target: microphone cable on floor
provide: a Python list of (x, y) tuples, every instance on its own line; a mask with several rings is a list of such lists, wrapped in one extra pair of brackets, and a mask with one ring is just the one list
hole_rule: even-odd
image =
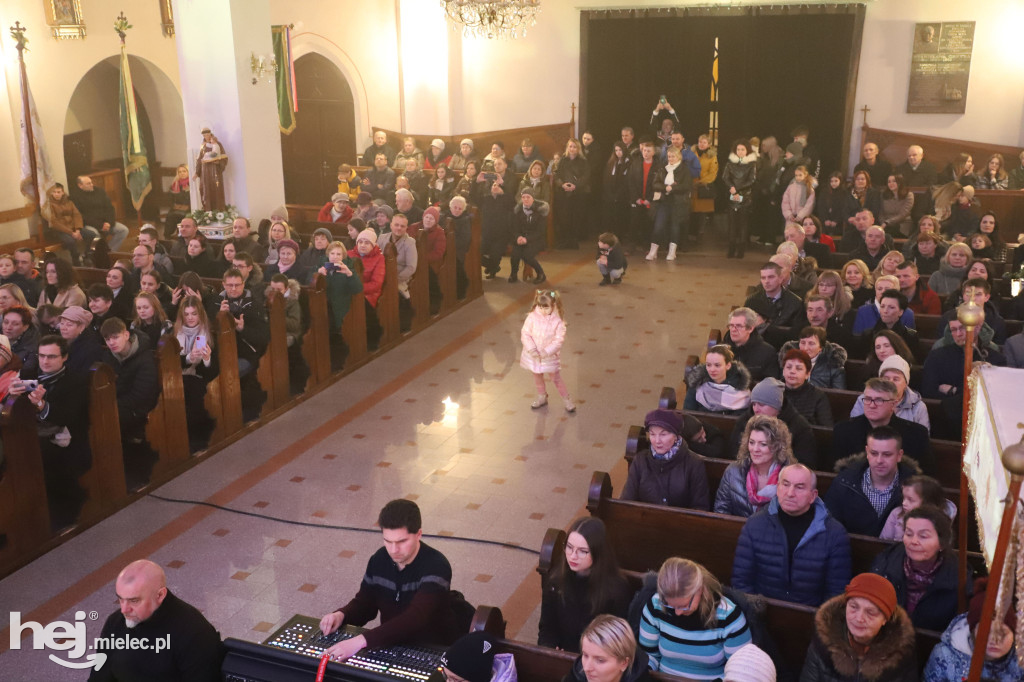
[[(362, 533), (380, 533), (380, 528), (365, 528), (308, 522), (282, 518), (264, 514), (236, 509), (200, 500), (185, 499), (168, 497), (149, 492), (147, 496), (158, 500), (172, 503), (204, 506), (236, 514), (297, 526), (313, 528), (348, 531)], [(440, 535), (424, 533), (422, 537), (439, 540), (449, 540), (500, 547), (525, 552), (535, 556), (540, 556), (539, 551), (515, 544), (485, 539), (448, 535)]]

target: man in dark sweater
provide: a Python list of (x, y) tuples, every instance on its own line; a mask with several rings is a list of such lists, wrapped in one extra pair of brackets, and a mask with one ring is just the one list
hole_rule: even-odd
[(107, 654), (106, 664), (91, 673), (88, 682), (219, 682), (221, 665), (224, 653), (219, 633), (197, 609), (169, 592), (163, 570), (156, 564), (147, 560), (139, 560), (130, 564), (119, 574), (115, 586), (119, 609), (107, 618), (96, 646), (97, 651)]
[(924, 149), (918, 145), (911, 145), (907, 152), (907, 162), (901, 164), (895, 168), (895, 172), (902, 175), (905, 183), (909, 187), (930, 187), (938, 183), (938, 173), (936, 167), (931, 162), (924, 159)]
[(866, 446), (868, 433), (873, 429), (883, 426), (892, 427), (901, 437), (904, 452), (917, 462), (925, 474), (934, 476), (935, 466), (930, 445), (928, 429), (919, 424), (897, 417), (894, 412), (898, 390), (892, 382), (885, 379), (871, 378), (866, 383), (863, 395), (864, 414), (836, 425), (833, 430), (832, 451), (831, 461), (826, 464), (831, 469), (839, 460), (864, 451)]
[(768, 326), (775, 327), (792, 327), (800, 318), (803, 311), (803, 303), (799, 296), (784, 288), (782, 267), (775, 262), (767, 262), (760, 268), (760, 277), (761, 287), (745, 300), (744, 306), (752, 309), (765, 317), (764, 311), (769, 315), (764, 319)]
[(451, 567), (444, 555), (421, 541), (422, 534), (420, 509), (413, 501), (398, 499), (390, 502), (381, 510), (378, 519), (385, 545), (371, 556), (358, 592), (346, 605), (321, 618), (320, 630), (329, 635), (344, 624), (362, 626), (380, 615), (381, 625), (338, 643), (325, 651), (335, 660), (346, 660), (364, 648), (375, 648), (400, 644), (426, 643), (449, 645), (460, 635), (450, 597)]
[(128, 227), (117, 221), (114, 207), (104, 189), (95, 187), (92, 178), (86, 174), (77, 177), (77, 186), (71, 191), (71, 199), (81, 214), (84, 225), (83, 230), (89, 237), (89, 241), (100, 237), (105, 238), (109, 235), (109, 250), (117, 251), (129, 233)]
[(776, 350), (761, 338), (755, 329), (757, 323), (755, 311), (742, 307), (731, 311), (728, 320), (728, 332), (725, 342), (734, 351), (735, 359), (743, 363), (750, 373), (752, 382), (756, 383), (767, 377), (778, 378), (780, 371)]

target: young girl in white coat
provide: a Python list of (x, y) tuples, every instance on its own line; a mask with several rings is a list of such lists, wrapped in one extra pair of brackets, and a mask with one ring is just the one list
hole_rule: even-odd
[(560, 352), (565, 338), (566, 328), (561, 297), (556, 290), (537, 290), (529, 313), (524, 323), (521, 333), (521, 339), (524, 347), (520, 359), (520, 365), (533, 373), (538, 395), (530, 407), (537, 409), (547, 405), (548, 401), (544, 374), (548, 374), (563, 400), (567, 412), (575, 412), (576, 407), (560, 374)]

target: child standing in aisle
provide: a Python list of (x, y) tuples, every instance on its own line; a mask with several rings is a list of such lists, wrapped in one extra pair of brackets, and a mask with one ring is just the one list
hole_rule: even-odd
[(524, 323), (521, 333), (521, 339), (524, 347), (521, 356), (520, 365), (533, 373), (538, 395), (530, 408), (537, 409), (547, 405), (548, 401), (544, 374), (548, 374), (563, 400), (566, 412), (575, 413), (576, 407), (560, 374), (560, 352), (565, 338), (566, 328), (561, 298), (556, 290), (537, 290), (529, 313)]

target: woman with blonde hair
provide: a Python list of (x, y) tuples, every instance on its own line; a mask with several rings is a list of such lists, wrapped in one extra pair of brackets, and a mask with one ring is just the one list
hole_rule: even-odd
[(12, 283), (0, 284), (0, 316), (14, 306), (22, 306), (33, 310), (32, 306), (29, 305), (23, 291), (17, 284)]
[(895, 275), (897, 267), (905, 260), (904, 256), (899, 250), (891, 250), (879, 261), (879, 264), (871, 274), (876, 278), (885, 275)]
[(874, 278), (865, 262), (860, 259), (852, 259), (844, 264), (841, 271), (844, 283), (850, 289), (853, 307), (855, 309), (874, 298)]
[(586, 196), (590, 190), (589, 185), (590, 171), (588, 161), (582, 156), (580, 142), (574, 137), (567, 141), (564, 154), (554, 174), (554, 215), (557, 227), (557, 238), (561, 245), (576, 248), (585, 235), (586, 227)]
[(180, 345), (186, 416), (191, 452), (205, 448), (216, 423), (204, 407), (208, 383), (216, 377), (218, 370), (217, 359), (213, 349), (214, 338), (202, 299), (198, 296), (188, 295), (181, 300), (172, 332)]
[(585, 629), (580, 639), (581, 656), (575, 660), (571, 671), (563, 678), (562, 682), (648, 682), (652, 679), (648, 671), (649, 660), (647, 654), (642, 650), (638, 650), (636, 638), (628, 622), (624, 618), (604, 614), (596, 617)]
[(831, 299), (833, 306), (833, 316), (841, 323), (853, 308), (853, 296), (838, 272), (834, 270), (825, 270), (818, 277), (817, 282), (807, 296), (815, 295), (824, 296)]
[(778, 478), (782, 468), (796, 462), (792, 452), (790, 432), (786, 424), (776, 418), (762, 415), (755, 415), (747, 423), (740, 441), (740, 447), (736, 460), (728, 466), (718, 487), (713, 509), (715, 513), (749, 517), (767, 505), (776, 494)]
[(672, 557), (665, 561), (658, 572), (657, 592), (648, 599), (643, 608), (640, 626), (639, 643), (649, 657), (649, 665), (652, 670), (693, 680), (714, 680), (723, 677), (726, 660), (737, 650), (752, 640), (745, 615), (735, 603), (723, 595), (721, 584), (706, 568), (688, 559)]
[(958, 290), (968, 271), (970, 261), (973, 257), (973, 253), (967, 244), (958, 242), (951, 245), (945, 255), (941, 258), (939, 270), (929, 276), (928, 285), (938, 296), (946, 296)]

